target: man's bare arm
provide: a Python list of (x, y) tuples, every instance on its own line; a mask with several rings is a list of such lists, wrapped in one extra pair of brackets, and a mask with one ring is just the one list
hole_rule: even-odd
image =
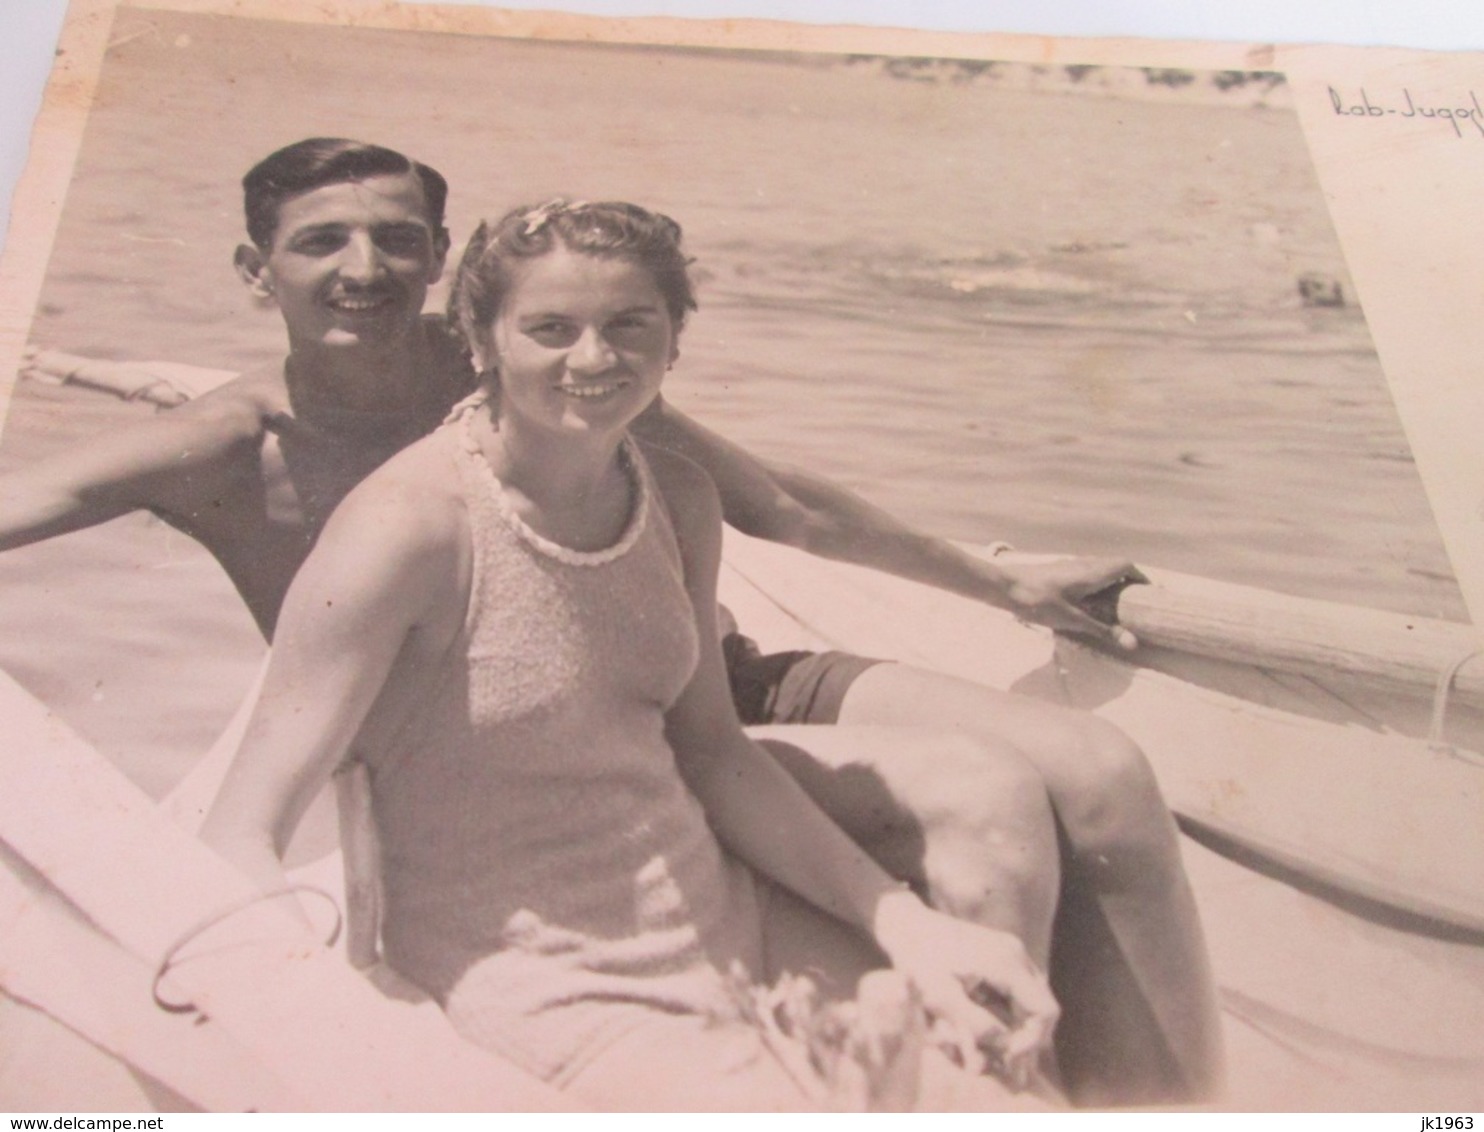
[(989, 561), (968, 553), (947, 541), (923, 533), (839, 484), (801, 469), (762, 461), (661, 400), (633, 426), (637, 436), (646, 444), (678, 452), (704, 468), (718, 487), (726, 523), (745, 533), (825, 557), (870, 567), (1002, 608), (1036, 622), (1129, 648), (1136, 643), (1126, 630), (1095, 620), (1077, 603), (1119, 581), (1141, 577), (1130, 562), (1112, 559), (1077, 559), (1035, 564)]
[(261, 440), (263, 414), (252, 397), (225, 390), (156, 417), (92, 437), (67, 450), (0, 478), (0, 550), (10, 549), (107, 521), (135, 510), (148, 509), (167, 514), (187, 515), (218, 487), (225, 461), (234, 453), (248, 451)]

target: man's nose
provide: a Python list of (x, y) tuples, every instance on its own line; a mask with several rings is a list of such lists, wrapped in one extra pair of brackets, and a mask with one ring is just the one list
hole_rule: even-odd
[(347, 240), (340, 259), (339, 273), (344, 278), (355, 282), (368, 283), (375, 280), (384, 268), (380, 251), (369, 233), (354, 233)]
[(599, 329), (590, 328), (583, 332), (568, 354), (568, 367), (575, 372), (598, 373), (605, 371), (615, 364), (616, 356), (611, 346)]

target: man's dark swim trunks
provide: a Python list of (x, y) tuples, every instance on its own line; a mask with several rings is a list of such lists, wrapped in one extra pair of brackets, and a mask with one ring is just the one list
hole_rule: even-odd
[(752, 639), (734, 631), (724, 636), (722, 644), (734, 701), (743, 725), (798, 723), (836, 724), (845, 694), (862, 672), (884, 661), (836, 651), (814, 652), (799, 650), (764, 655)]

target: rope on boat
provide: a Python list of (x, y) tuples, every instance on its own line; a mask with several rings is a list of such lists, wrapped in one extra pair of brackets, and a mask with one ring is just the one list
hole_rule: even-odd
[(1432, 749), (1452, 754), (1467, 762), (1484, 766), (1484, 759), (1460, 750), (1447, 742), (1445, 735), (1446, 716), (1451, 692), (1458, 674), (1468, 662), (1484, 654), (1484, 648), (1472, 648), (1465, 652), (1443, 669), (1439, 676), (1434, 693), (1431, 718), (1427, 741)]
[(72, 385), (115, 396), (122, 400), (144, 402), (166, 409), (183, 404), (236, 376), (234, 371), (212, 369), (164, 361), (129, 362), (95, 358), (27, 345), (18, 374), (23, 378), (53, 385)]
[(152, 978), (152, 998), (156, 1006), (167, 1013), (182, 1014), (200, 1011), (195, 1003), (188, 1001), (173, 1001), (163, 996), (161, 984), (174, 966), (182, 949), (205, 932), (253, 906), (270, 900), (302, 893), (318, 896), (329, 904), (334, 914), (334, 923), (323, 946), (334, 947), (342, 930), (343, 918), (339, 904), (331, 893), (318, 886), (306, 883), (293, 883), (276, 889), (251, 895), (210, 914), (179, 936), (166, 950)]

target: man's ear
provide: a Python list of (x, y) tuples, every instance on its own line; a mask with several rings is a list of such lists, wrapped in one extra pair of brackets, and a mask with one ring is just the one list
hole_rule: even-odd
[(433, 236), (433, 260), (427, 282), (431, 284), (436, 283), (442, 276), (451, 247), (451, 241), (449, 233), (446, 227), (440, 227)]
[(255, 297), (265, 301), (273, 300), (274, 292), (272, 273), (260, 248), (252, 244), (241, 244), (236, 249), (234, 256), (234, 265), (240, 277)]

